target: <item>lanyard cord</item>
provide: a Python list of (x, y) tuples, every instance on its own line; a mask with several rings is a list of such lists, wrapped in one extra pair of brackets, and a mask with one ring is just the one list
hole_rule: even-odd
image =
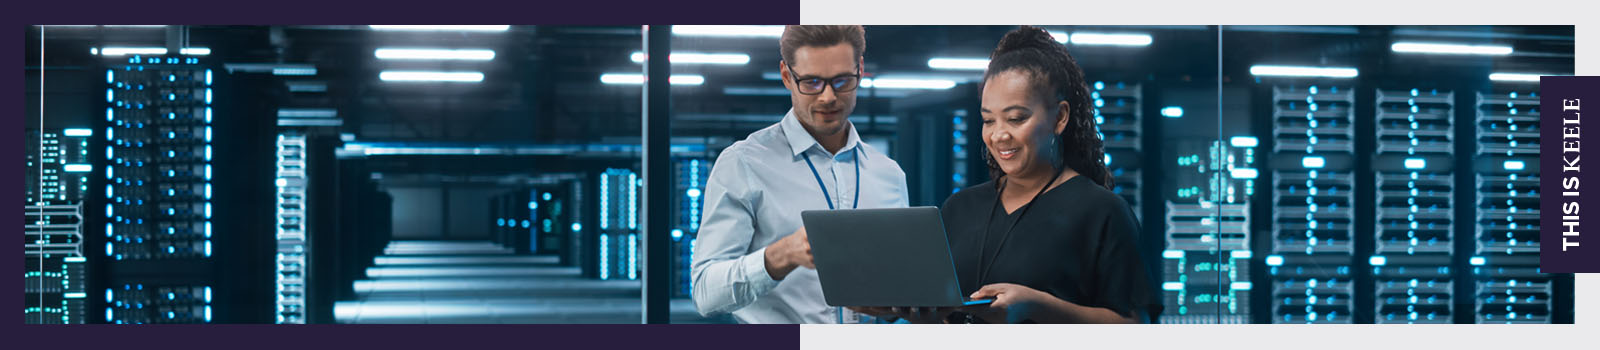
[(990, 235), (994, 216), (994, 208), (999, 207), (1005, 186), (1003, 183), (997, 192), (997, 196), (986, 220), (983, 241), (980, 247), (976, 285), (975, 287), (981, 288), (988, 273), (992, 268), (994, 264), (993, 260), (997, 260), (1015, 226), (1023, 217), (1038, 199), (1061, 175), (1067, 167), (1061, 169), (1056, 170), (1055, 175), (1021, 208), (1016, 218), (1009, 224), (1004, 232), (994, 255), (986, 267), (984, 263), (987, 247), (988, 239)]
[[(821, 188), (826, 202), (830, 210), (835, 209), (834, 204), (819, 173), (810, 158), (803, 153), (801, 155), (812, 172), (818, 184)], [(859, 207), (860, 173), (859, 165), (860, 157), (859, 148), (851, 148), (855, 158), (853, 162), (855, 170), (855, 194), (852, 207), (854, 209)]]
[[(806, 162), (822, 191), (825, 200), (830, 210), (835, 209), (834, 204), (819, 173), (808, 156), (803, 153), (800, 155)], [(859, 208), (860, 172), (859, 166), (860, 158), (859, 148), (852, 148), (854, 158), (853, 163), (855, 170), (855, 193), (853, 201), (852, 209)], [(844, 323), (844, 312), (843, 307), (835, 307), (836, 323)]]

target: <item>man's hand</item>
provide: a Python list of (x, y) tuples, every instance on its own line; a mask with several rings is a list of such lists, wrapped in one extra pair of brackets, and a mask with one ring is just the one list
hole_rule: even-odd
[(815, 267), (811, 254), (811, 250), (805, 228), (801, 227), (792, 234), (781, 239), (766, 247), (764, 254), (765, 267), (769, 275), (775, 280), (782, 280), (796, 268), (801, 267), (814, 269)]

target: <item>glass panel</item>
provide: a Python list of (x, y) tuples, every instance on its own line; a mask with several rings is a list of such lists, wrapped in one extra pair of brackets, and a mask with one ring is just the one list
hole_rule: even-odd
[(1265, 266), (1251, 271), (1254, 323), (1550, 323), (1562, 312), (1552, 309), (1553, 275), (1537, 273), (1537, 170), (1527, 166), (1537, 153), (1537, 84), (1502, 78), (1501, 73), (1572, 74), (1572, 27), (1501, 26), (1421, 27), (1366, 26), (1229, 26), (1224, 29), (1224, 138), (1255, 138), (1259, 169), (1249, 210), (1269, 219), (1252, 222), (1253, 231), (1270, 233), (1254, 239), (1251, 263)]

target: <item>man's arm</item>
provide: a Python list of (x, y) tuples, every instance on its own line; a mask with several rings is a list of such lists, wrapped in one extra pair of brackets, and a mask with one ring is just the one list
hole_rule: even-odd
[(692, 262), (692, 298), (699, 312), (707, 316), (735, 311), (748, 305), (777, 286), (778, 282), (766, 271), (765, 248), (746, 254), (755, 234), (754, 217), (755, 210), (749, 201), (748, 172), (738, 153), (725, 151), (715, 164), (708, 179), (704, 199), (704, 211)]

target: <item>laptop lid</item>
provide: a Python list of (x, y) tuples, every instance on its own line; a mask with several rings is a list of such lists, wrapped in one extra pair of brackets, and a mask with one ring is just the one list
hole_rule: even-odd
[(802, 219), (807, 231), (815, 264), (827, 304), (832, 306), (951, 307), (963, 305), (965, 299), (961, 292), (939, 209), (935, 207), (894, 208), (838, 210), (814, 210), (802, 212)]

